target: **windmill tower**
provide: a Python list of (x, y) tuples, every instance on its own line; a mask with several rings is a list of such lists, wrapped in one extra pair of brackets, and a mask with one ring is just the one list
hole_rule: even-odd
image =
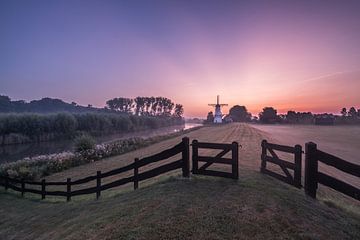
[(216, 107), (215, 108), (214, 123), (222, 123), (222, 118), (221, 107), (224, 106), (228, 106), (228, 104), (220, 104), (219, 101), (219, 95), (217, 95), (217, 103), (215, 104), (207, 104), (210, 106)]

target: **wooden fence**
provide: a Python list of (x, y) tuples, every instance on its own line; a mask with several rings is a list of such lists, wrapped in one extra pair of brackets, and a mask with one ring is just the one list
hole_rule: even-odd
[(360, 189), (326, 174), (319, 171), (318, 168), (318, 163), (319, 161), (325, 164), (333, 167), (339, 170), (347, 173), (356, 177), (360, 177), (360, 165), (354, 164), (332, 155), (317, 149), (317, 144), (310, 142), (305, 145), (305, 190), (306, 194), (312, 197), (312, 198), (316, 198), (316, 194), (317, 188), (319, 183), (334, 189), (358, 200), (360, 200)]
[[(262, 149), (261, 160), (261, 165), (260, 172), (271, 176), (285, 182), (298, 188), (302, 188), (301, 182), (302, 148), (300, 145), (295, 145), (294, 147), (288, 146), (280, 145), (269, 143), (264, 139), (261, 144)], [(290, 162), (279, 158), (275, 151), (279, 151), (294, 154), (294, 162)], [(285, 176), (267, 169), (266, 170), (267, 162), (269, 162), (277, 165), (281, 168), (285, 175)], [(293, 174), (292, 176), (288, 169), (293, 170)], [(270, 156), (266, 154), (269, 152)]]
[[(192, 140), (192, 173), (195, 174), (214, 176), (237, 179), (239, 178), (238, 159), (238, 150), (239, 146), (237, 142), (233, 142), (232, 144), (225, 144), (213, 143), (199, 142), (196, 140)], [(214, 163), (232, 165), (232, 173), (205, 169)], [(199, 148), (218, 149), (223, 150), (214, 157), (208, 156), (199, 156), (198, 152)], [(223, 158), (229, 151), (233, 152), (231, 158)], [(205, 164), (200, 167), (198, 166), (198, 162), (205, 162)]]
[[(47, 195), (52, 196), (65, 196), (69, 202), (73, 196), (95, 193), (97, 200), (100, 196), (102, 191), (132, 182), (133, 182), (135, 190), (139, 187), (139, 182), (159, 175), (167, 172), (181, 168), (183, 177), (189, 177), (190, 172), (189, 147), (189, 140), (186, 136), (182, 141), (182, 142), (169, 149), (163, 151), (152, 156), (139, 159), (136, 158), (134, 162), (126, 166), (103, 173), (100, 171), (95, 175), (73, 181), (68, 177), (66, 182), (46, 182), (44, 178), (41, 182), (20, 180), (14, 179), (7, 177), (0, 177), (0, 185), (4, 186), (6, 190), (9, 188), (14, 190), (20, 192), (23, 197), (26, 192), (41, 195), (43, 200)], [(153, 169), (140, 173), (140, 168), (149, 164), (164, 160), (178, 154), (181, 153), (181, 159), (170, 163), (165, 164)], [(133, 172), (133, 176), (123, 178), (106, 184), (101, 183), (102, 178), (113, 176), (126, 172), (132, 170)], [(72, 186), (90, 182), (91, 181), (96, 181), (96, 186), (78, 190), (72, 190)], [(47, 191), (46, 186), (66, 186), (66, 191)], [(27, 187), (30, 185), (41, 186), (41, 190)]]

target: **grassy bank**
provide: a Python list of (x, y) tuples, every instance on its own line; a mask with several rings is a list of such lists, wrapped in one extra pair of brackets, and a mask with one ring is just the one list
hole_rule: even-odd
[(6, 194), (0, 190), (0, 213), (2, 217), (0, 224), (0, 239), (7, 239), (360, 239), (360, 215), (334, 208), (308, 198), (299, 190), (253, 171), (241, 172), (239, 181), (209, 177), (193, 177), (189, 180), (178, 177), (166, 178), (158, 183), (129, 192), (110, 191), (101, 199), (97, 201), (90, 197), (68, 203), (27, 199), (22, 199), (16, 194)]
[[(239, 181), (212, 177), (193, 176), (189, 179), (179, 178), (180, 171), (175, 171), (140, 183), (140, 189), (133, 191), (132, 184), (103, 192), (100, 200), (96, 201), (94, 195), (75, 197), (67, 204), (64, 198), (48, 198), (42, 201), (28, 193), (23, 200), (18, 193), (0, 191), (0, 213), (3, 217), (0, 221), (0, 239), (360, 239), (360, 203), (320, 185), (317, 201), (306, 197), (303, 190), (297, 189), (268, 176), (259, 173), (260, 161), (260, 143), (263, 138), (274, 141), (273, 136), (244, 124), (234, 124), (219, 126), (205, 127), (185, 134), (192, 140), (229, 143), (236, 140), (243, 146), (239, 150), (239, 163), (240, 177)], [(70, 177), (75, 180), (95, 173), (97, 170), (106, 171), (132, 163), (135, 157), (141, 158), (157, 153), (178, 143), (184, 135), (180, 135), (131, 152), (70, 169), (47, 177), (47, 181), (63, 181)], [(203, 151), (204, 155), (215, 155), (216, 150)], [(114, 181), (116, 177), (109, 177), (104, 183)], [(154, 163), (151, 168), (163, 163)], [(144, 167), (142, 171), (146, 171), (148, 167)], [(88, 185), (84, 184), (79, 189)]]
[(33, 180), (38, 180), (43, 177), (69, 169), (114, 156), (120, 155), (129, 152), (169, 139), (174, 138), (198, 129), (202, 127), (197, 127), (169, 134), (146, 138), (133, 138), (117, 140), (108, 142), (94, 146), (94, 148), (78, 152), (65, 152), (38, 156), (4, 164), (0, 164), (0, 176), (4, 176), (16, 179)]

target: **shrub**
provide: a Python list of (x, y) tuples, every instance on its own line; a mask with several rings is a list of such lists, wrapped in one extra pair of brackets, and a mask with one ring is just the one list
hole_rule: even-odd
[(95, 140), (89, 135), (82, 135), (77, 137), (76, 137), (74, 141), (75, 152), (82, 152), (96, 148), (95, 147)]

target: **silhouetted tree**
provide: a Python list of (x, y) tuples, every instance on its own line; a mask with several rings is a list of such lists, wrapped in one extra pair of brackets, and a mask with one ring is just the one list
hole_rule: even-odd
[(353, 107), (351, 107), (348, 112), (348, 116), (349, 116), (353, 118), (357, 116), (357, 112), (355, 108)]
[(214, 115), (212, 111), (208, 112), (208, 113), (206, 121), (208, 123), (213, 123), (214, 121)]
[(251, 114), (249, 113), (248, 112), (245, 106), (234, 105), (229, 111), (229, 114), (231, 118), (234, 122), (246, 122), (251, 121)]
[(341, 113), (343, 117), (346, 117), (347, 113), (347, 109), (344, 107), (343, 109), (342, 107)]
[(133, 100), (128, 98), (124, 98), (120, 97), (121, 98), (115, 98), (107, 101), (106, 104), (111, 110), (118, 111), (124, 113), (130, 113), (132, 109), (133, 101)]
[(180, 104), (176, 104), (175, 107), (174, 112), (174, 116), (177, 117), (182, 117), (184, 110), (182, 105)]
[(266, 123), (274, 123), (279, 121), (277, 114), (277, 110), (272, 107), (265, 107), (261, 113), (259, 113), (259, 117), (261, 122)]

